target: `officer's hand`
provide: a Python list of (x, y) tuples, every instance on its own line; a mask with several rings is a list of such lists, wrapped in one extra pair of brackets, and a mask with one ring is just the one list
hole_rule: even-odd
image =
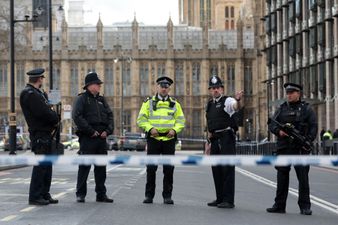
[(95, 131), (93, 135), (90, 137), (93, 137), (91, 138), (96, 137), (100, 135), (99, 132)]
[(157, 129), (153, 128), (150, 130), (151, 136), (156, 137), (160, 134), (158, 132)]
[(235, 94), (235, 98), (236, 100), (240, 100), (243, 96), (244, 95), (244, 91), (242, 90), (240, 91)]
[(100, 136), (101, 138), (105, 139), (107, 136), (107, 132), (105, 131), (103, 131)]
[(171, 131), (170, 129), (167, 135), (168, 138), (170, 138), (174, 137), (176, 133), (175, 130), (171, 129)]
[(281, 130), (279, 131), (279, 135), (280, 137), (284, 137), (288, 136), (288, 134)]
[(212, 138), (212, 133), (210, 132), (208, 132), (208, 139)]

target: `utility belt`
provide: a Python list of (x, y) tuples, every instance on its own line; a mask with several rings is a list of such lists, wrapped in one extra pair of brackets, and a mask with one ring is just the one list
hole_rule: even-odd
[(36, 154), (51, 154), (52, 152), (52, 136), (41, 136), (39, 137), (34, 137), (31, 141), (32, 152), (33, 152)]
[[(157, 133), (159, 134), (158, 137), (163, 137), (167, 136), (169, 132), (161, 132), (163, 133), (159, 132)], [(150, 132), (147, 132), (146, 135), (147, 140), (148, 139), (153, 138), (151, 139), (156, 139), (156, 138), (151, 136)], [(175, 134), (174, 139), (176, 142), (177, 138), (177, 134)]]
[(234, 129), (230, 127), (227, 127), (227, 128), (216, 130), (211, 132), (212, 136), (210, 139), (212, 140), (214, 139), (218, 139), (224, 136), (225, 135), (230, 133), (233, 134), (235, 133)]

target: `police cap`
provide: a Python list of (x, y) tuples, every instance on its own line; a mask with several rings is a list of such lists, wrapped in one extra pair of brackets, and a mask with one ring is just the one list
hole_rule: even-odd
[(220, 87), (224, 87), (221, 80), (218, 76), (214, 75), (209, 79), (209, 89), (212, 88)]
[(162, 87), (168, 88), (173, 82), (174, 81), (170, 78), (166, 76), (163, 76), (161, 77), (156, 80), (157, 84), (161, 86)]
[(44, 77), (43, 73), (46, 71), (42, 68), (37, 68), (35, 69), (34, 69), (26, 73), (29, 77)]
[(286, 92), (291, 91), (289, 92), (293, 91), (297, 91), (299, 92), (303, 90), (303, 87), (301, 85), (293, 83), (286, 83), (282, 86), (284, 86)]

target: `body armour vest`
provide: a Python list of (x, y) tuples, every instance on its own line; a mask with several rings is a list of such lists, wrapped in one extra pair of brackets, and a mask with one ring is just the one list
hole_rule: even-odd
[(230, 117), (230, 115), (224, 111), (224, 106), (225, 102), (228, 97), (227, 96), (223, 96), (217, 103), (212, 100), (209, 101), (206, 108), (206, 115), (208, 130), (210, 132), (212, 132), (230, 127), (234, 129), (235, 130), (237, 130), (236, 120), (235, 122), (234, 116)]

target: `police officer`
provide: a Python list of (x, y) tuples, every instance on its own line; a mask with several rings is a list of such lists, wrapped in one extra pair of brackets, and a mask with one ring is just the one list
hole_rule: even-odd
[[(300, 131), (302, 135), (307, 136), (312, 142), (316, 137), (318, 128), (316, 116), (314, 112), (309, 105), (309, 104), (301, 100), (301, 96), (302, 86), (294, 83), (288, 83), (284, 84), (285, 92), (286, 90), (287, 101), (283, 102), (276, 111), (273, 117), (275, 120), (283, 124), (290, 123), (294, 125), (296, 129)], [(289, 173), (292, 166), (276, 166), (277, 174), (277, 188), (275, 202), (271, 208), (267, 208), (267, 212), (272, 213), (285, 213), (286, 203), (289, 185)], [(309, 166), (294, 166), (299, 184), (299, 189), (298, 204), (300, 208), (300, 213), (304, 215), (312, 215), (309, 193), (309, 179), (308, 181)], [(292, 141), (285, 132), (278, 127), (275, 123), (271, 122), (269, 125), (269, 130), (277, 136), (277, 155), (296, 155), (305, 154), (301, 147)]]
[[(106, 144), (106, 140), (107, 136), (113, 133), (114, 125), (112, 112), (104, 97), (99, 94), (102, 82), (98, 77), (97, 72), (89, 72), (85, 78), (85, 85), (82, 89), (86, 90), (78, 96), (74, 103), (72, 117), (77, 128), (76, 134), (79, 136), (79, 141), (80, 145), (79, 154), (83, 155), (92, 154), (107, 155)], [(106, 181), (106, 166), (94, 166), (94, 171), (96, 187), (95, 189), (96, 193), (96, 202), (105, 202), (112, 203), (113, 199), (108, 198), (106, 194), (105, 179)], [(80, 165), (78, 172), (76, 197), (77, 195), (77, 202), (84, 203), (87, 192), (87, 179), (91, 166), (84, 165)]]
[[(217, 76), (212, 76), (209, 81), (209, 89), (212, 98), (208, 102), (206, 108), (206, 113), (208, 136), (211, 146), (210, 155), (235, 155), (235, 141), (236, 143), (235, 133), (238, 129), (234, 115), (236, 111), (240, 108), (240, 101), (243, 95), (243, 91), (238, 92), (235, 97), (223, 96), (223, 85), (221, 79)], [(222, 208), (234, 208), (235, 169), (235, 166), (212, 166), (212, 171), (216, 193), (216, 200), (208, 203), (207, 206)]]
[[(57, 114), (52, 108), (48, 102), (48, 97), (46, 93), (41, 90), (43, 82), (44, 76), (43, 74), (45, 70), (41, 68), (26, 72), (29, 77), (29, 82), (20, 94), (20, 104), (27, 123), (30, 136), (32, 151), (38, 155), (48, 155), (52, 154), (51, 148), (52, 142), (52, 132), (54, 132), (59, 121)], [(29, 193), (29, 204), (34, 205), (45, 205), (58, 203), (58, 200), (52, 198), (50, 194), (50, 189), (52, 177), (52, 165), (39, 165), (33, 167)]]
[[(181, 106), (177, 100), (169, 96), (170, 86), (174, 81), (168, 77), (164, 76), (157, 79), (157, 92), (155, 96), (147, 98), (142, 105), (137, 120), (137, 125), (147, 133), (147, 155), (157, 155), (161, 154), (166, 155), (175, 155), (175, 143), (177, 139), (177, 135), (184, 128), (185, 122), (185, 118)], [(163, 170), (164, 175), (163, 182), (163, 190), (162, 195), (164, 199), (164, 204), (175, 204), (172, 199), (173, 177), (174, 166), (164, 165)], [(144, 203), (152, 203), (155, 193), (155, 184), (157, 165), (147, 165), (147, 177)]]

